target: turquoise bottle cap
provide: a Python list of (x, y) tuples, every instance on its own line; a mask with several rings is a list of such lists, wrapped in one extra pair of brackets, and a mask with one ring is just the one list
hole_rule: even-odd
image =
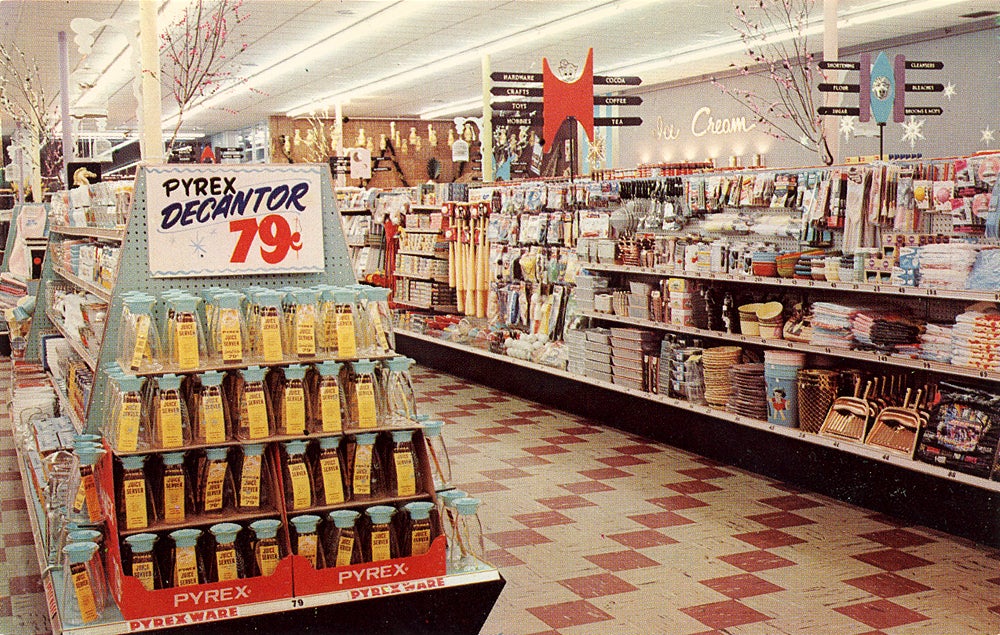
[(229, 447), (217, 447), (215, 448), (210, 448), (206, 449), (206, 458), (210, 461), (223, 461), (227, 459)]
[(462, 497), (464, 498), (459, 498), (454, 501), (454, 506), (460, 515), (473, 515), (477, 513), (480, 503), (480, 499), (468, 497)]
[(246, 382), (263, 382), (266, 370), (258, 366), (251, 366), (240, 371), (243, 377)]
[(103, 448), (87, 443), (76, 446), (74, 452), (78, 457), (82, 465), (93, 466), (104, 452)]
[(102, 438), (100, 434), (78, 434), (74, 435), (74, 445), (85, 444), (91, 444), (100, 446)]
[(367, 508), (365, 511), (373, 524), (386, 524), (390, 522), (396, 511), (394, 507), (383, 505), (378, 505)]
[(329, 519), (333, 521), (336, 527), (341, 529), (348, 528), (353, 528), (357, 518), (360, 514), (357, 511), (345, 509), (331, 511), (328, 515)]
[(88, 562), (92, 558), (98, 547), (94, 542), (74, 542), (63, 547), (63, 553), (68, 555), (70, 564), (80, 564)]
[[(421, 427), (424, 433), (424, 436), (428, 438), (440, 436), (444, 425), (444, 422), (440, 420), (429, 420), (421, 423)], [(425, 415), (418, 415), (418, 418), (422, 416)]]
[(288, 380), (303, 380), (305, 376), (306, 367), (302, 365), (297, 364), (288, 366), (284, 370), (285, 378)]
[(354, 290), (341, 287), (334, 290), (333, 293), (334, 301), (338, 304), (353, 304), (356, 299), (356, 293)]
[(130, 455), (122, 457), (123, 466), (125, 470), (135, 470), (142, 469), (146, 460), (146, 455)]
[(149, 533), (141, 533), (126, 537), (125, 540), (130, 546), (134, 554), (135, 553), (147, 553), (152, 551), (154, 544), (158, 538), (157, 535)]
[(287, 452), (290, 455), (296, 454), (296, 455), (304, 453), (306, 448), (306, 442), (301, 440), (292, 440), (284, 443)]
[(218, 307), (222, 309), (233, 309), (237, 310), (241, 308), (244, 298), (243, 294), (227, 292), (216, 296), (215, 300)]
[(176, 547), (180, 548), (187, 547), (192, 547), (196, 546), (197, 541), (202, 533), (202, 530), (194, 528), (187, 528), (183, 529), (180, 529), (170, 532), (169, 536), (174, 540)]
[(343, 366), (342, 363), (330, 361), (324, 361), (316, 366), (317, 370), (322, 377), (326, 377), (337, 376)]
[(393, 442), (399, 444), (397, 443), (402, 443), (411, 442), (412, 440), (413, 430), (393, 430), (391, 433)]
[(103, 539), (103, 535), (100, 531), (89, 529), (81, 529), (67, 533), (68, 541), (72, 543), (79, 542), (91, 542), (99, 545)]
[(170, 466), (180, 465), (184, 462), (185, 452), (181, 451), (182, 452), (171, 452), (162, 454), (164, 464)]
[(256, 444), (246, 444), (242, 445), (242, 449), (245, 456), (262, 456), (264, 449), (264, 444), (260, 443)]
[(257, 294), (257, 302), (262, 306), (279, 308), (281, 307), (282, 299), (284, 294), (277, 291), (267, 290), (268, 291), (263, 291)]
[(448, 507), (454, 507), (454, 501), (458, 499), (467, 497), (467, 493), (461, 490), (448, 490), (438, 494), (438, 496), (444, 503)]
[(168, 373), (157, 378), (158, 386), (160, 390), (179, 390), (182, 378), (176, 374)]
[(291, 294), (296, 304), (303, 305), (313, 305), (317, 303), (319, 294), (315, 289), (298, 289), (291, 293)]
[(325, 303), (330, 302), (335, 302), (335, 292), (337, 287), (330, 285), (321, 285), (320, 290), (320, 301)]
[(434, 508), (434, 504), (427, 501), (418, 501), (407, 503), (404, 507), (409, 514), (412, 520), (424, 520), (429, 518), (430, 511)]
[(337, 449), (339, 445), (340, 441), (340, 437), (334, 436), (330, 437), (323, 437), (319, 439), (319, 446), (321, 450), (326, 450)]
[(357, 374), (369, 374), (375, 371), (376, 362), (366, 359), (362, 359), (352, 363), (353, 371)]
[(224, 374), (217, 371), (207, 371), (198, 375), (203, 386), (211, 387), (220, 386), (224, 378)]
[(387, 360), (386, 363), (390, 371), (397, 372), (407, 372), (414, 360), (407, 357), (399, 356)]
[(139, 392), (142, 388), (144, 382), (144, 378), (130, 375), (123, 375), (115, 379), (120, 391), (125, 393), (134, 392)]
[(181, 296), (177, 296), (171, 300), (171, 305), (175, 312), (184, 313), (194, 313), (201, 299), (196, 296), (190, 295), (185, 295)]
[(297, 534), (302, 535), (316, 532), (318, 524), (322, 519), (318, 516), (309, 514), (305, 514), (290, 519), (290, 521), (295, 527)]
[(162, 299), (169, 302), (172, 299), (186, 294), (186, 291), (176, 288), (172, 288), (162, 292), (160, 295)]
[(239, 524), (227, 522), (212, 525), (209, 530), (215, 537), (218, 543), (225, 544), (230, 544), (234, 542), (238, 533), (243, 529)]
[(152, 303), (146, 297), (134, 296), (125, 299), (124, 302), (127, 309), (134, 315), (148, 315), (151, 313)]
[(428, 420), (430, 415), (426, 414), (417, 414), (413, 417), (418, 423), (422, 423)]
[(355, 435), (356, 442), (360, 445), (374, 445), (377, 437), (377, 433), (363, 433)]
[(383, 287), (368, 287), (366, 291), (369, 301), (383, 302), (388, 300), (390, 289)]
[(199, 295), (205, 303), (210, 305), (215, 304), (218, 296), (226, 290), (219, 287), (210, 287), (201, 291)]
[(276, 519), (265, 519), (256, 521), (250, 524), (251, 529), (255, 532), (257, 538), (260, 540), (275, 538), (278, 529), (281, 525), (281, 521)]

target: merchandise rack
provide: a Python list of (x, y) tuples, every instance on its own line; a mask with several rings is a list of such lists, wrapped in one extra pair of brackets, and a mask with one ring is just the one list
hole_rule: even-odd
[[(294, 611), (302, 623), (329, 623), (330, 616), (357, 614), (351, 603), (365, 599), (364, 609), (378, 615), (395, 614), (406, 620), (402, 605), (415, 606), (428, 633), (440, 630), (449, 619), (434, 609), (434, 599), (446, 590), (461, 602), (479, 606), (480, 611), (457, 621), (471, 632), (478, 632), (505, 582), (496, 568), (488, 567), (474, 573), (445, 573), (443, 541), (442, 537), (428, 556), (393, 560), (414, 572), (395, 583), (367, 576), (364, 586), (341, 585), (335, 592), (292, 583), (295, 570), (309, 564), (302, 556), (288, 556), (279, 563), (277, 572), (286, 569), (290, 595), (243, 603), (202, 604), (202, 610), (124, 619), (111, 598), (101, 620), (80, 628), (63, 628), (55, 598), (59, 573), (40, 560), (52, 617), (53, 633), (113, 634), (164, 628), (203, 622), (210, 631), (212, 622), (237, 618), (250, 618)], [(252, 278), (256, 285), (272, 288), (326, 284), (345, 286), (356, 284), (327, 167), (320, 165), (288, 166), (180, 166), (142, 167), (138, 174), (127, 228), (123, 231), (82, 228), (62, 228), (49, 234), (94, 238), (100, 240), (122, 241), (122, 253), (111, 292), (59, 268), (47, 257), (43, 267), (43, 283), (54, 282), (58, 277), (108, 300), (109, 306), (99, 355), (81, 355), (96, 373), (84, 422), (79, 420), (59, 384), (49, 372), (49, 379), (59, 399), (60, 410), (69, 415), (78, 431), (97, 432), (110, 414), (102, 411), (110, 379), (104, 369), (117, 358), (116, 343), (119, 339), (124, 292), (141, 291), (157, 295), (168, 289), (182, 287), (195, 291), (211, 286), (244, 284), (245, 277), (209, 276), (194, 278), (154, 278), (150, 276), (146, 230), (146, 192), (148, 175), (195, 169), (211, 171), (211, 175), (256, 172), (274, 172), (318, 175), (321, 190), (324, 255), (324, 271), (312, 273), (272, 274)], [(26, 352), (27, 359), (39, 359), (43, 336), (52, 333), (66, 335), (46, 305), (45, 293), (40, 292)], [(288, 532), (287, 515), (326, 510), (318, 505), (308, 510), (286, 510), (279, 490), (272, 511), (205, 518), (190, 515), (180, 527), (262, 517), (280, 518)], [(414, 497), (383, 497), (374, 501), (351, 501), (328, 508), (351, 507), (357, 509), (380, 503), (403, 503), (413, 500), (435, 500), (433, 485)], [(277, 458), (277, 444), (285, 440), (340, 436), (388, 429), (383, 427), (323, 435), (270, 436), (252, 443), (265, 443), (272, 458)], [(248, 364), (205, 365), (192, 372), (246, 368)], [(31, 468), (19, 458), (27, 498), (37, 507), (40, 503), (30, 490), (24, 468)], [(258, 364), (263, 367), (322, 361), (319, 357)], [(32, 528), (37, 551), (43, 543), (43, 529), (33, 516)], [(111, 454), (107, 454), (98, 467), (110, 478)], [(117, 547), (118, 540), (134, 531), (115, 531), (107, 538)], [(116, 514), (111, 502), (102, 496), (105, 516)], [(112, 579), (112, 568), (120, 569), (120, 563), (110, 556), (106, 567)], [(174, 526), (152, 525), (141, 531), (168, 531)], [(148, 376), (171, 372), (166, 368), (138, 374)], [(364, 569), (379, 568), (383, 563), (352, 565)], [(395, 357), (394, 353), (367, 357), (372, 360)], [(253, 584), (270, 584), (269, 579), (253, 578)], [(243, 445), (242, 441), (230, 441), (216, 446)], [(395, 597), (415, 595), (417, 599), (402, 601)], [(184, 451), (210, 446), (186, 445)], [(144, 453), (160, 453), (168, 450), (156, 449)], [(79, 355), (83, 346), (72, 346)], [(282, 481), (279, 471), (275, 488)], [(277, 460), (269, 463), (278, 470)]]

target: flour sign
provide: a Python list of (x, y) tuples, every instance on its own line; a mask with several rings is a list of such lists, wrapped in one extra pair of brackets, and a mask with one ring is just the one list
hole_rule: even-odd
[(147, 168), (146, 172), (148, 251), (150, 273), (154, 277), (234, 276), (252, 274), (276, 274), (320, 272), (324, 270), (323, 227), (321, 185), (321, 166), (242, 166), (194, 165)]

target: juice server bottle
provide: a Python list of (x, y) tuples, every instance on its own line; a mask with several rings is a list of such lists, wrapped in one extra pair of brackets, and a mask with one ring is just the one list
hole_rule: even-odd
[(413, 445), (413, 430), (393, 430), (391, 434), (392, 442), (389, 453), (389, 487), (390, 495), (396, 497), (406, 497), (413, 496), (425, 489)]
[[(306, 368), (301, 365), (290, 365), (283, 370), (283, 381), (278, 382), (278, 395), (279, 403), (274, 407), (278, 414), (277, 435), (303, 435), (306, 431), (306, 416), (307, 415), (305, 381)], [(281, 369), (274, 369), (271, 373), (281, 373)]]
[(228, 522), (212, 525), (209, 530), (214, 539), (214, 544), (206, 561), (207, 577), (209, 582), (217, 582), (233, 580), (246, 577), (244, 560), (235, 543), (238, 533), (243, 529), (239, 524)]
[(200, 553), (197, 547), (198, 540), (203, 531), (195, 528), (186, 528), (173, 531), (168, 534), (175, 544), (169, 559), (170, 565), (170, 586), (175, 588), (205, 583), (206, 579), (204, 564)]
[(290, 519), (294, 532), (294, 538), (292, 542), (292, 552), (306, 558), (315, 569), (323, 568), (322, 552), (320, 551), (317, 531), (318, 525), (321, 520), (319, 516), (308, 514), (303, 514)]
[(222, 386), (224, 375), (216, 371), (207, 371), (197, 376), (200, 381), (200, 388), (195, 391), (191, 411), (193, 415), (193, 434), (195, 443), (211, 445), (224, 443), (230, 438), (227, 430), (228, 412), (228, 403), (223, 392)]
[(426, 554), (429, 550), (431, 543), (440, 533), (436, 523), (431, 519), (431, 513), (434, 508), (434, 503), (427, 501), (416, 501), (405, 504), (404, 508), (408, 515), (406, 526), (403, 536), (402, 545), (402, 556), (417, 556)]
[(99, 547), (93, 542), (79, 542), (66, 545), (63, 549), (63, 574), (64, 583), (62, 591), (62, 622), (68, 627), (78, 627), (96, 622), (101, 618), (105, 607), (103, 602), (105, 581), (97, 577), (93, 567), (94, 555)]
[(162, 349), (159, 334), (159, 328), (151, 311), (156, 299), (147, 294), (138, 293), (123, 298), (122, 327), (117, 358), (121, 368), (134, 372), (145, 372), (159, 370), (162, 366)]
[(211, 324), (209, 331), (214, 355), (222, 364), (240, 364), (244, 363), (248, 350), (248, 327), (243, 311), (244, 296), (240, 293), (230, 292), (225, 292), (217, 295), (215, 299), (216, 307), (214, 314), (215, 318)]
[(344, 288), (339, 288), (333, 291), (335, 306), (337, 347), (336, 356), (340, 359), (355, 359), (358, 355), (358, 341), (357, 337), (358, 325), (355, 310), (355, 291)]
[(355, 293), (355, 320), (357, 327), (356, 335), (358, 355), (367, 357), (384, 353), (384, 349), (377, 344), (379, 342), (373, 317), (368, 311), (369, 297), (367, 291), (371, 286), (358, 284), (351, 287)]
[(347, 459), (351, 500), (358, 501), (365, 501), (377, 499), (382, 495), (383, 483), (385, 476), (382, 470), (381, 459), (375, 447), (377, 433), (364, 433), (348, 439), (347, 448)]
[(194, 502), (193, 487), (184, 463), (185, 457), (185, 452), (171, 452), (162, 455), (163, 465), (162, 483), (158, 500), (158, 515), (165, 522), (171, 524), (183, 523), (194, 509)]
[(406, 357), (396, 357), (385, 361), (386, 374), (383, 384), (384, 388), (386, 408), (385, 418), (389, 425), (403, 426), (412, 424), (416, 415), (416, 400), (410, 374), (410, 367), (414, 360)]
[(337, 356), (337, 317), (335, 295), (336, 286), (328, 285), (320, 285), (319, 307), (317, 329), (317, 337), (320, 354), (326, 358)]
[(147, 478), (144, 469), (146, 455), (131, 455), (122, 457), (123, 472), (116, 494), (116, 506), (119, 526), (128, 531), (148, 528), (153, 517), (152, 491), (147, 482)]
[(363, 561), (368, 562), (378, 562), (399, 557), (398, 542), (395, 528), (392, 522), (392, 518), (396, 511), (394, 507), (383, 505), (376, 505), (366, 509), (365, 513), (367, 517), (367, 531), (365, 531), (362, 547)]
[(448, 542), (449, 551), (456, 540), (457, 532), (457, 521), (458, 513), (454, 503), (459, 499), (467, 497), (466, 491), (452, 489), (442, 492), (438, 494), (438, 511), (441, 521), (441, 525)]
[(348, 402), (352, 423), (360, 430), (375, 428), (384, 425), (384, 400), (380, 382), (376, 379), (375, 369), (376, 363), (368, 360), (360, 360), (352, 363), (352, 388), (348, 393)]
[(464, 571), (475, 570), (485, 563), (485, 550), (482, 525), (478, 515), (479, 499), (467, 497), (454, 500), (454, 506), (457, 513), (455, 524), (455, 538), (449, 547), (449, 571)]
[(238, 510), (242, 512), (254, 511), (271, 506), (270, 489), (264, 479), (266, 474), (263, 463), (264, 444), (247, 444), (242, 446), (237, 463), (233, 467), (233, 473), (237, 480), (236, 485), (236, 505)]
[(343, 464), (339, 450), (341, 437), (324, 437), (319, 439), (319, 455), (317, 459), (317, 468), (315, 472), (318, 476), (316, 480), (317, 490), (316, 502), (320, 505), (331, 505), (346, 502), (346, 489), (344, 481), (344, 475)]
[(328, 516), (329, 522), (324, 533), (324, 553), (326, 565), (330, 567), (339, 567), (362, 563), (361, 541), (356, 526), (356, 522), (359, 516), (357, 511), (344, 509), (330, 512)]
[(284, 442), (285, 456), (283, 470), (285, 501), (286, 506), (289, 510), (300, 511), (312, 506), (313, 479), (310, 468), (305, 456), (306, 442), (297, 440)]
[(281, 521), (276, 519), (257, 520), (249, 525), (256, 536), (252, 544), (253, 562), (253, 574), (259, 576), (268, 576), (273, 574), (278, 563), (283, 556), (276, 534), (281, 525)]
[(137, 578), (146, 590), (150, 591), (162, 588), (162, 583), (157, 565), (153, 553), (154, 544), (158, 538), (155, 534), (147, 533), (141, 533), (126, 537), (125, 541), (129, 548), (130, 556), (124, 560), (123, 567), (125, 574)]
[(383, 355), (395, 350), (395, 339), (392, 318), (392, 312), (388, 305), (389, 289), (382, 287), (376, 287), (368, 286), (365, 291), (367, 299), (366, 311), (369, 317), (369, 323), (374, 333), (374, 344), (369, 355)]
[(204, 459), (199, 462), (196, 497), (197, 508), (199, 513), (212, 515), (221, 513), (232, 508), (235, 499), (233, 479), (231, 475), (228, 457), (229, 447), (206, 448)]
[(111, 419), (114, 423), (113, 432), (109, 441), (118, 452), (133, 452), (150, 448), (150, 435), (148, 414), (143, 407), (142, 391), (144, 382), (143, 378), (124, 374), (117, 377), (115, 383), (117, 395), (111, 410)]
[(290, 322), (290, 336), (289, 340), (293, 350), (293, 356), (298, 359), (310, 359), (316, 357), (319, 347), (318, 319), (319, 315), (318, 304), (319, 292), (312, 289), (298, 289), (289, 294), (293, 301), (294, 315)]
[(237, 398), (239, 405), (239, 413), (237, 431), (238, 438), (244, 440), (261, 440), (274, 434), (270, 413), (269, 395), (265, 389), (265, 370), (257, 366), (252, 366), (241, 371), (242, 382), (237, 382), (239, 386)]
[(203, 360), (207, 357), (207, 349), (205, 336), (200, 316), (197, 309), (200, 299), (192, 294), (175, 297), (171, 304), (173, 310), (171, 322), (169, 326), (170, 330), (171, 360), (176, 368), (181, 371), (188, 371), (200, 369)]
[(92, 441), (78, 439), (74, 440), (74, 452), (77, 458), (79, 475), (75, 498), (73, 502), (71, 519), (96, 523), (102, 520), (103, 516), (96, 479), (94, 473), (94, 467), (104, 453), (104, 449)]
[(340, 385), (340, 373), (343, 365), (339, 362), (325, 361), (316, 366), (318, 377), (316, 389), (310, 392), (309, 425), (309, 432), (313, 434), (320, 433), (338, 433), (343, 432), (351, 421), (349, 417), (345, 417), (346, 404), (345, 397)]
[(192, 443), (193, 439), (189, 415), (186, 404), (181, 394), (181, 377), (175, 374), (166, 374), (157, 378), (156, 383), (157, 390), (154, 392), (152, 401), (153, 433), (154, 442), (159, 449), (172, 449), (179, 448)]
[(106, 605), (107, 597), (107, 582), (101, 554), (103, 543), (104, 533), (96, 529), (78, 529), (68, 532), (66, 544), (83, 543), (89, 543), (98, 546), (87, 565), (96, 584), (94, 589), (97, 601), (100, 606)]
[(274, 291), (265, 291), (257, 294), (256, 298), (258, 303), (258, 316), (255, 322), (256, 330), (252, 337), (257, 347), (255, 351), (255, 358), (266, 363), (274, 363), (283, 361), (287, 347), (284, 341), (286, 330), (284, 314), (282, 308), (282, 294)]
[(442, 432), (445, 423), (440, 420), (428, 420), (421, 424), (424, 439), (430, 463), (435, 490), (440, 491), (448, 487), (451, 482), (451, 464), (447, 449)]

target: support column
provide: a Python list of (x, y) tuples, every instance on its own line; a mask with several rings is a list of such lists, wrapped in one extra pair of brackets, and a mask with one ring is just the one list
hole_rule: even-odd
[(60, 102), (62, 138), (62, 172), (65, 179), (64, 186), (68, 190), (72, 185), (68, 171), (68, 164), (75, 159), (75, 148), (72, 137), (69, 90), (69, 57), (66, 33), (61, 30), (58, 34), (60, 88)]
[(154, 0), (140, 0), (140, 17), (139, 40), (141, 69), (140, 76), (134, 80), (141, 82), (141, 132), (140, 139), (142, 160), (149, 165), (157, 165), (165, 162), (161, 124), (162, 117), (160, 56), (159, 51), (159, 33), (157, 21), (158, 2)]
[[(839, 40), (837, 11), (840, 0), (824, 0), (824, 18), (823, 57), (824, 61), (834, 61), (839, 59)], [(827, 141), (834, 164), (840, 163), (839, 116), (825, 116), (822, 121), (827, 134)], [(825, 106), (839, 106), (843, 98), (842, 94), (836, 93), (825, 93)], [(842, 81), (844, 71), (827, 71), (833, 73), (833, 77), (829, 81), (836, 83)]]
[[(336, 156), (341, 158), (344, 157), (343, 126), (343, 102), (337, 101), (334, 106), (335, 113), (334, 132), (334, 136), (336, 140)], [(336, 187), (343, 188), (346, 184), (346, 174), (341, 172), (336, 175), (335, 183)]]
[(491, 73), (491, 59), (489, 55), (482, 55), (482, 103), (483, 121), (480, 133), (483, 181), (487, 183), (492, 182), (494, 177), (493, 130), (490, 91), (492, 86)]

